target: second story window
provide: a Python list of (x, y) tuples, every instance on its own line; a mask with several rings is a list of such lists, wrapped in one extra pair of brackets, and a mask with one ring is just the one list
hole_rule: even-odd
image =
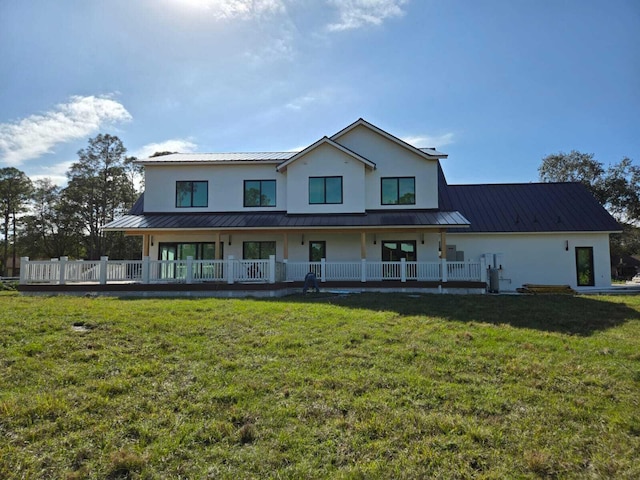
[(340, 175), (333, 177), (309, 177), (309, 204), (343, 204), (343, 179)]
[(381, 179), (381, 203), (384, 205), (415, 205), (415, 177), (390, 177)]
[(176, 207), (182, 208), (183, 207), (208, 207), (208, 181), (176, 181)]
[(244, 207), (261, 207), (276, 206), (276, 180), (244, 180)]

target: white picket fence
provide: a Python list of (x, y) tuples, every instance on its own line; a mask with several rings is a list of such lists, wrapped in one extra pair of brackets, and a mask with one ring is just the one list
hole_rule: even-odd
[(106, 256), (97, 261), (70, 260), (66, 257), (44, 261), (33, 261), (23, 256), (20, 280), (20, 284), (56, 284), (61, 285), (69, 283), (140, 283), (144, 284), (217, 282), (232, 283), (268, 283), (302, 281), (308, 272), (313, 272), (321, 282), (334, 281), (357, 281), (361, 282), (391, 280), (403, 282), (410, 281), (486, 281), (486, 267), (483, 259), (479, 262), (449, 262), (444, 260), (436, 262), (387, 262), (363, 260), (352, 262), (328, 262), (324, 259), (319, 262), (296, 262), (290, 261), (276, 262), (274, 255), (265, 260), (238, 260), (231, 256), (224, 260), (195, 260), (190, 257), (186, 260), (156, 261), (146, 257), (141, 260), (109, 260)]

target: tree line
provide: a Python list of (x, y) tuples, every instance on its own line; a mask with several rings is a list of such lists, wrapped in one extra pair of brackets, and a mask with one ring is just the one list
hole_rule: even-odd
[(88, 146), (78, 151), (78, 160), (72, 164), (67, 173), (67, 186), (63, 188), (52, 183), (50, 179), (31, 180), (25, 173), (14, 167), (0, 168), (0, 195), (2, 250), (0, 261), (0, 275), (5, 276), (9, 273), (9, 265), (16, 265), (16, 258), (23, 256), (45, 259), (67, 256), (74, 258), (97, 259), (104, 255), (120, 259), (130, 259), (141, 258), (141, 242), (139, 237), (127, 237), (119, 232), (103, 232), (101, 226), (127, 212), (133, 205), (140, 193), (136, 188), (136, 182), (141, 170), (134, 162), (135, 158), (126, 156), (126, 149), (119, 137), (106, 134), (100, 134), (88, 140)]

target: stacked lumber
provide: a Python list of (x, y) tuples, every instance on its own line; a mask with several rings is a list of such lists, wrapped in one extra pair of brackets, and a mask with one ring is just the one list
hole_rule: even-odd
[(521, 293), (530, 294), (552, 294), (556, 295), (560, 294), (569, 295), (575, 295), (578, 293), (568, 285), (544, 285), (528, 284), (524, 284), (522, 288), (518, 288), (517, 292)]

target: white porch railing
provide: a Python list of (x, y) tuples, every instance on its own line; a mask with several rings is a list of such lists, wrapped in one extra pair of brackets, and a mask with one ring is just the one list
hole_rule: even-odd
[(145, 284), (174, 283), (225, 282), (229, 284), (238, 283), (272, 283), (286, 281), (303, 281), (307, 273), (313, 272), (320, 281), (372, 281), (393, 280), (402, 282), (411, 281), (471, 281), (486, 282), (486, 267), (483, 259), (479, 262), (448, 262), (444, 260), (436, 262), (408, 262), (404, 260), (397, 262), (370, 261), (364, 260), (352, 262), (328, 262), (324, 259), (319, 262), (276, 262), (274, 255), (266, 260), (238, 260), (232, 256), (224, 260), (195, 260), (189, 256), (186, 260), (150, 260), (148, 256), (140, 260), (110, 260), (103, 256), (100, 261), (69, 260), (65, 257), (48, 261), (32, 261), (27, 257), (22, 258), (20, 283), (24, 284), (111, 283), (141, 283)]

